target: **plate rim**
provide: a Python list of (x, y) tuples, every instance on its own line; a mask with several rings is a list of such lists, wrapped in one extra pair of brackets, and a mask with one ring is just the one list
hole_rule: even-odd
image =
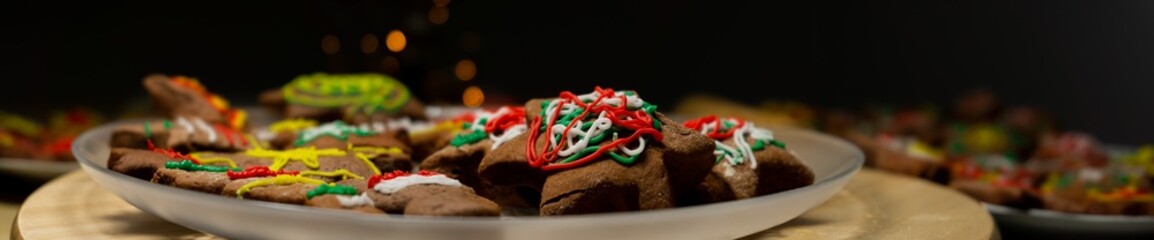
[[(82, 169), (91, 174), (108, 175), (121, 181), (135, 183), (157, 194), (176, 194), (183, 197), (193, 197), (222, 204), (240, 204), (247, 207), (266, 208), (276, 210), (301, 211), (305, 213), (333, 217), (346, 218), (352, 221), (360, 220), (399, 224), (440, 224), (473, 227), (499, 227), (513, 223), (521, 225), (535, 225), (572, 223), (636, 222), (641, 220), (708, 213), (719, 208), (741, 209), (757, 205), (758, 201), (764, 201), (768, 198), (779, 198), (802, 194), (805, 190), (842, 183), (837, 190), (844, 188), (844, 184), (864, 166), (864, 153), (857, 147), (843, 139), (819, 132), (793, 127), (773, 127), (773, 130), (783, 130), (797, 133), (808, 138), (823, 138), (853, 151), (850, 158), (837, 160), (842, 162), (828, 178), (822, 179), (807, 186), (782, 192), (745, 199), (710, 204), (640, 211), (555, 216), (463, 217), (433, 217), (411, 216), (396, 214), (386, 214), (390, 217), (342, 211), (334, 211), (290, 204), (248, 200), (216, 196), (196, 191), (157, 184), (113, 171), (83, 156), (80, 152), (86, 152), (82, 144), (72, 144), (73, 153)], [(139, 120), (111, 122), (89, 130), (77, 137), (75, 143), (86, 143), (122, 124), (139, 122)], [(135, 205), (133, 201), (125, 201)], [(821, 200), (827, 201), (828, 197)]]

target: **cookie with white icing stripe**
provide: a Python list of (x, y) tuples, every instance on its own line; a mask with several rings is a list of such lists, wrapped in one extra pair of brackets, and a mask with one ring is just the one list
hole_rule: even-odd
[(449, 145), (441, 149), (421, 162), (420, 169), (440, 172), (459, 181), (475, 190), (478, 195), (488, 198), (506, 207), (523, 208), (536, 208), (539, 203), (540, 194), (522, 194), (513, 186), (497, 186), (477, 176), (477, 169), (483, 157), (501, 145), (522, 134), (526, 129), (524, 109), (520, 107), (502, 107), (491, 111), (482, 110), (475, 112), (465, 119), (469, 121), (462, 126), (462, 130), (451, 140)]
[(710, 175), (702, 185), (702, 202), (707, 203), (741, 199), (770, 194), (810, 185), (815, 180), (812, 171), (791, 152), (786, 149), (786, 144), (776, 139), (771, 131), (757, 127), (753, 123), (734, 118), (719, 118), (715, 116), (708, 116), (687, 121), (684, 125), (715, 140), (715, 164)]
[(389, 76), (373, 73), (347, 74), (336, 74), (317, 73), (299, 76), (281, 88), (267, 91), (260, 96), (261, 103), (280, 112), (287, 118), (306, 118), (321, 121), (343, 120), (358, 123), (383, 121), (396, 117), (409, 117), (415, 119), (426, 119), (423, 104), (413, 97), (408, 88), (401, 82)]
[(182, 151), (237, 151), (254, 147), (262, 144), (250, 135), (231, 127), (218, 123), (212, 123), (204, 119), (189, 117), (176, 117), (170, 120), (156, 121), (146, 121), (138, 123), (130, 123), (118, 127), (112, 132), (111, 147), (119, 147), (143, 149), (148, 149), (150, 141), (154, 147), (176, 149)]
[(369, 158), (385, 171), (398, 170), (412, 170), (413, 165), (411, 156), (412, 150), (407, 129), (389, 129), (382, 123), (347, 124), (340, 120), (318, 125), (308, 120), (297, 120), (293, 119), (275, 123), (270, 127), (259, 130), (256, 135), (271, 142), (283, 142), (287, 139), (292, 139), (285, 145), (276, 147), (293, 148), (307, 147), (324, 148), (342, 148), (375, 149)]
[(179, 75), (169, 76), (158, 74), (152, 74), (145, 77), (142, 84), (152, 98), (164, 111), (166, 116), (202, 119), (210, 124), (219, 124), (236, 129), (244, 129), (246, 122), (246, 113), (240, 110), (230, 108), (228, 101), (221, 97), (208, 91), (197, 79)]
[(580, 95), (564, 92), (556, 99), (534, 100), (527, 103), (525, 107), (529, 125), (527, 133), (511, 140), (484, 157), (478, 169), (479, 175), (496, 185), (507, 186), (523, 186), (541, 191), (540, 215), (559, 215), (661, 209), (688, 204), (713, 165), (713, 141), (700, 133), (684, 127), (656, 112), (656, 107), (639, 98), (635, 92), (598, 88), (592, 93)]
[(374, 177), (367, 181), (365, 192), (367, 197), (373, 200), (376, 207), (386, 212), (407, 215), (434, 216), (499, 216), (501, 207), (497, 203), (475, 194), (474, 190), (456, 180), (441, 174), (425, 171), (412, 174), (398, 171)]

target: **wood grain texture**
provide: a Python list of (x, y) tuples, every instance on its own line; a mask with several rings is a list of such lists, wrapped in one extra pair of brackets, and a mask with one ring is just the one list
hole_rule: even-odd
[[(956, 192), (925, 181), (864, 169), (849, 182), (845, 189), (818, 207), (787, 223), (744, 238), (748, 240), (794, 239), (998, 239), (992, 218), (978, 202)], [(13, 230), (13, 239), (39, 240), (44, 239), (222, 239), (215, 236), (186, 228), (142, 212), (96, 184), (83, 171), (75, 171), (47, 184), (31, 195), (20, 210)]]

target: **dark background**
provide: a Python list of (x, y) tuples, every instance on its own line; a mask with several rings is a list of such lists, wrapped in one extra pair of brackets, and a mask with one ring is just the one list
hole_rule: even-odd
[[(191, 75), (235, 102), (252, 101), (257, 91), (277, 87), (300, 74), (319, 72), (391, 71), (380, 62), (389, 56), (399, 59), (396, 74), (426, 101), (458, 103), (464, 87), (478, 85), (489, 95), (520, 99), (551, 96), (562, 90), (582, 91), (596, 85), (640, 90), (649, 101), (670, 107), (688, 93), (711, 92), (754, 104), (764, 99), (797, 99), (823, 106), (856, 106), (868, 103), (947, 102), (966, 89), (989, 86), (1009, 104), (1035, 105), (1051, 110), (1067, 128), (1095, 133), (1107, 141), (1132, 144), (1154, 142), (1149, 132), (1154, 102), (1148, 99), (1154, 73), (1154, 1), (1015, 1), (993, 0), (945, 1), (910, 0), (896, 1), (702, 1), (698, 0), (578, 1), (448, 1), (449, 21), (440, 25), (430, 23), (426, 14), (435, 6), (432, 0), (400, 1), (232, 1), (228, 2), (112, 1), (75, 2), (37, 1), (3, 2), (4, 89), (2, 110), (25, 112), (82, 105), (111, 110), (126, 103), (141, 101), (140, 78), (150, 72)], [(409, 44), (400, 54), (387, 51), (383, 42), (375, 52), (363, 53), (358, 44), (365, 34), (374, 34), (382, 43), (388, 30), (405, 31)], [(467, 82), (453, 80), (453, 65), (463, 58), (477, 62), (477, 78)], [(331, 56), (322, 52), (319, 42), (327, 33), (339, 38), (340, 50)]]

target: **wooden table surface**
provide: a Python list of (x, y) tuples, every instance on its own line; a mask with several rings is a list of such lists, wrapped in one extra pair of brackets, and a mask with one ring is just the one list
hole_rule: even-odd
[[(928, 182), (867, 169), (858, 173), (842, 191), (818, 207), (787, 223), (742, 239), (993, 239), (999, 238), (991, 217), (979, 203), (956, 192)], [(30, 196), (20, 211), (13, 229), (12, 239), (219, 239), (214, 236), (188, 229), (140, 211), (99, 186), (84, 172), (78, 171), (66, 175), (45, 185)]]

